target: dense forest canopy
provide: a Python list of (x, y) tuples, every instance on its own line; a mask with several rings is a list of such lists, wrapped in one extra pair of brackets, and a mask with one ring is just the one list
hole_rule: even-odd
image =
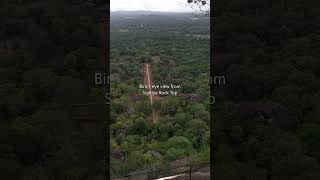
[[(195, 17), (191, 14), (179, 13), (145, 12), (112, 12), (111, 17), (111, 92), (112, 96), (111, 115), (112, 124), (110, 132), (111, 150), (111, 172), (115, 175), (126, 174), (130, 172), (160, 169), (179, 164), (185, 163), (208, 162), (210, 157), (210, 150), (209, 143), (210, 139), (209, 106), (209, 17)], [(182, 87), (179, 91), (180, 96), (171, 96), (159, 97), (151, 108), (148, 98), (142, 95), (139, 85), (143, 83), (143, 63), (150, 63), (152, 68), (153, 84), (157, 85), (168, 84), (176, 84)], [(149, 118), (152, 113), (152, 108), (159, 113), (159, 119), (155, 124)], [(202, 98), (194, 102), (184, 96), (190, 94), (196, 94)]]

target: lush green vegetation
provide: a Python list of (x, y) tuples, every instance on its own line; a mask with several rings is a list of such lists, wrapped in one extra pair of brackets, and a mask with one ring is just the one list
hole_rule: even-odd
[[(209, 106), (209, 38), (204, 35), (209, 35), (209, 19), (205, 17), (197, 18), (189, 14), (146, 12), (113, 12), (111, 20), (111, 92), (112, 96), (111, 115), (111, 168), (113, 175), (125, 174), (132, 171), (166, 168), (179, 160), (186, 163), (197, 162), (208, 162), (210, 157), (210, 150), (209, 143), (210, 139)], [(143, 65), (146, 61), (151, 64), (154, 85), (170, 84), (182, 85), (179, 94), (182, 96), (166, 96), (156, 99), (153, 108), (158, 112), (160, 117), (155, 124), (150, 118), (152, 110), (148, 97), (142, 95), (139, 84), (143, 84)], [(183, 96), (187, 94), (196, 94), (201, 97), (194, 102)], [(207, 38), (197, 40), (193, 35), (202, 35)]]
[(320, 9), (319, 1), (313, 0), (304, 1), (300, 0), (287, 1), (265, 0), (256, 1), (252, 0), (242, 1), (230, 0), (228, 1), (216, 1), (214, 13), (214, 56), (213, 66), (214, 74), (222, 74), (227, 76), (228, 82), (226, 86), (216, 86), (214, 93), (217, 99), (215, 106), (213, 130), (215, 130), (214, 137), (215, 146), (214, 157), (214, 178), (228, 180), (246, 179), (265, 180), (283, 180), (320, 179), (320, 151), (319, 140), (320, 136), (319, 107), (320, 83), (319, 79), (320, 73), (319, 15)]
[[(78, 1), (73, 5), (71, 1), (57, 0), (25, 0), (13, 1), (13, 0), (0, 1), (0, 147), (0, 178), (8, 180), (24, 179), (81, 178), (90, 177), (90, 179), (105, 178), (105, 164), (103, 160), (106, 150), (104, 128), (94, 128), (93, 133), (85, 132), (79, 128), (81, 122), (74, 120), (69, 110), (72, 104), (81, 103), (96, 102), (95, 109), (105, 110), (103, 99), (104, 95), (103, 89), (93, 87), (95, 71), (103, 70), (104, 66), (101, 55), (101, 28), (98, 8), (102, 1)], [(96, 118), (105, 121), (105, 112)]]

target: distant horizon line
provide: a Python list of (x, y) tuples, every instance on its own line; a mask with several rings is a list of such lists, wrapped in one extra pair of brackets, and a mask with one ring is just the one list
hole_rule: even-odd
[(110, 12), (162, 12), (177, 13), (197, 13), (193, 11), (164, 11), (158, 10), (154, 11), (150, 10), (110, 10)]

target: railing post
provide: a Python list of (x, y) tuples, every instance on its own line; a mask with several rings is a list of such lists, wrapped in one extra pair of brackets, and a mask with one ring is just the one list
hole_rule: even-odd
[(190, 165), (189, 168), (189, 179), (191, 180), (192, 176), (192, 165)]
[(151, 180), (149, 179), (150, 177), (148, 176), (150, 176), (148, 171), (147, 176), (147, 180)]

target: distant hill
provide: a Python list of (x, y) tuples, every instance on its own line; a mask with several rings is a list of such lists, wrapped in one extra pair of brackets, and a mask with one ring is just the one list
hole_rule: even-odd
[(130, 20), (131, 19), (146, 19), (153, 21), (165, 20), (166, 22), (168, 19), (168, 17), (176, 19), (187, 19), (194, 20), (203, 19), (207, 21), (208, 17), (194, 15), (196, 14), (189, 12), (170, 12), (150, 11), (111, 11), (111, 19), (115, 20), (126, 19)]
[(111, 16), (117, 16), (121, 15), (122, 16), (133, 16), (150, 15), (181, 15), (190, 16), (194, 16), (194, 14), (190, 12), (170, 12), (154, 11), (111, 11)]

